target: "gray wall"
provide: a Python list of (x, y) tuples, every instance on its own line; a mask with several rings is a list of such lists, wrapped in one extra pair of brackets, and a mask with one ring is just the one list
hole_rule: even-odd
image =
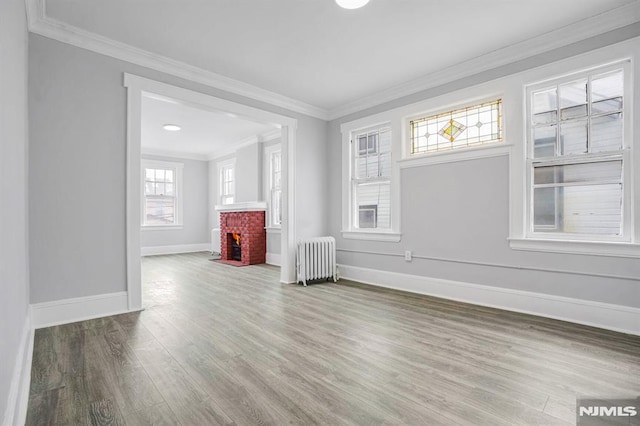
[[(329, 173), (329, 230), (337, 239), (339, 264), (521, 290), (636, 307), (640, 307), (640, 263), (639, 259), (517, 251), (509, 248), (509, 162), (506, 156), (460, 162), (409, 168), (401, 170), (401, 211), (402, 241), (398, 243), (374, 242), (342, 239), (341, 234), (341, 173)], [(614, 42), (640, 35), (640, 24), (613, 33), (577, 44), (567, 48), (461, 80), (330, 122), (328, 144), (329, 164), (341, 164), (341, 123), (434, 97), (522, 71)], [(405, 250), (412, 250), (414, 254), (429, 258), (405, 262), (402, 256)], [(608, 276), (623, 276), (637, 279), (616, 279)]]
[(191, 82), (31, 34), (29, 52), (31, 64), (29, 76), (30, 147), (29, 192), (30, 208), (31, 299), (33, 303), (122, 291), (126, 290), (125, 269), (125, 160), (126, 138), (126, 91), (123, 85), (123, 72), (127, 72), (266, 110), (298, 119), (296, 166), (296, 211), (299, 219), (297, 233), (323, 235), (326, 231), (326, 213), (321, 207), (325, 198), (324, 173), (320, 166), (326, 157), (326, 125), (323, 121), (260, 102)]
[(204, 161), (147, 155), (142, 154), (143, 159), (177, 162), (184, 164), (183, 173), (182, 195), (183, 205), (182, 209), (183, 215), (183, 222), (182, 229), (150, 230), (142, 229), (141, 234), (141, 247), (165, 246), (210, 243), (210, 233), (208, 225), (208, 162)]
[(10, 397), (10, 388), (14, 374), (20, 366), (21, 360), (17, 359), (21, 345), (25, 343), (23, 332), (28, 321), (29, 287), (28, 281), (27, 230), (27, 159), (27, 36), (24, 0), (5, 0), (0, 3), (0, 207), (0, 390), (0, 418), (3, 424), (11, 420), (8, 416), (15, 411), (16, 400)]
[(260, 143), (256, 143), (243, 147), (237, 150), (235, 155), (236, 161), (235, 173), (236, 187), (235, 202), (253, 202), (262, 200), (262, 192), (261, 188), (262, 182), (262, 147)]

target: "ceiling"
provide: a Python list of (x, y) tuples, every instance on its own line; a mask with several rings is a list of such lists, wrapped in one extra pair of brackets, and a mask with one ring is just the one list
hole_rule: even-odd
[[(183, 157), (206, 160), (232, 152), (244, 143), (254, 143), (268, 138), (279, 132), (273, 125), (258, 123), (234, 117), (222, 112), (209, 111), (175, 102), (143, 96), (142, 101), (142, 149), (145, 153)], [(182, 129), (176, 132), (164, 130), (164, 124), (178, 124)]]
[[(638, 5), (637, 0), (373, 0), (361, 10), (343, 10), (330, 0), (46, 0), (46, 18), (64, 23), (61, 28), (75, 28), (210, 72), (261, 88), (329, 112), (372, 95), (449, 68), (455, 65), (527, 42), (535, 38), (597, 16), (588, 23), (591, 36), (602, 22), (601, 32), (610, 29), (613, 24), (599, 15), (630, 4)], [(562, 37), (554, 37), (553, 43), (563, 43)], [(520, 54), (528, 54), (528, 49), (514, 50)]]

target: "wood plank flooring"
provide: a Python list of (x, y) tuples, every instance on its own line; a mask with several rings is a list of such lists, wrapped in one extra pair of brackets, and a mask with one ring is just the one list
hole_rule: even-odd
[(633, 397), (640, 395), (640, 338), (567, 323), (341, 281), (303, 286), (279, 284), (279, 269), (264, 264), (238, 268), (209, 261), (206, 253), (148, 257), (143, 259), (145, 311), (36, 330), (27, 424), (32, 425), (180, 425), (287, 425), (375, 425), (379, 424), (436, 425), (536, 425), (575, 424), (576, 396)]

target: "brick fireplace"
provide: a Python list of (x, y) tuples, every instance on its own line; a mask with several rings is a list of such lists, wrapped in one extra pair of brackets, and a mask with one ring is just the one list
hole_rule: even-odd
[(265, 210), (252, 210), (246, 207), (235, 207), (240, 211), (233, 211), (234, 206), (222, 206), (217, 208), (220, 212), (221, 262), (237, 266), (265, 263), (266, 259), (266, 245), (265, 214)]

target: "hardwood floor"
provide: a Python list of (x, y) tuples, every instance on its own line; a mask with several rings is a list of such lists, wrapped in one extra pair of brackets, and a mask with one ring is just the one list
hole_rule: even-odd
[(147, 257), (142, 260), (146, 311), (36, 330), (27, 425), (168, 424), (172, 425), (259, 424), (341, 425), (400, 424), (538, 425), (575, 424), (576, 396), (633, 397), (640, 395), (640, 338), (552, 320), (366, 286), (344, 281), (303, 286), (278, 284), (279, 269), (262, 264), (239, 268), (208, 261), (207, 253)]

